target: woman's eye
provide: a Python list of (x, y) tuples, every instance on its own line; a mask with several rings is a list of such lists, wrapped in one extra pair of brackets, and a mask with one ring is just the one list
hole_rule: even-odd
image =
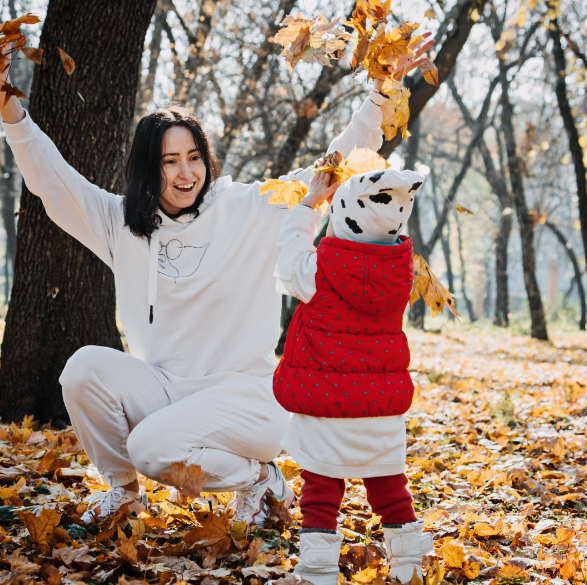
[(196, 155), (190, 160), (195, 161), (197, 161), (201, 159), (200, 155)]

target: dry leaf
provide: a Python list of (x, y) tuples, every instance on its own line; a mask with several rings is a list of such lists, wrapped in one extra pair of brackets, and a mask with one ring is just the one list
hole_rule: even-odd
[(229, 520), (227, 516), (220, 516), (210, 512), (199, 512), (195, 514), (197, 520), (202, 526), (189, 531), (184, 537), (184, 541), (190, 546), (199, 542), (206, 546), (216, 545), (220, 543), (221, 547), (227, 545), (229, 547), (232, 541), (230, 530)]
[(71, 75), (74, 71), (75, 67), (75, 63), (73, 59), (64, 51), (60, 47), (56, 47), (59, 51), (62, 63), (68, 75)]
[(442, 547), (442, 556), (446, 565), (446, 566), (459, 569), (463, 567), (465, 560), (464, 550), (462, 545), (453, 540), (445, 541)]
[(270, 191), (274, 191), (268, 200), (269, 204), (288, 204), (288, 208), (290, 209), (299, 203), (307, 193), (308, 189), (306, 185), (298, 181), (291, 181), (287, 182), (274, 179), (269, 179), (260, 187), (260, 192), (263, 196)]
[(4, 22), (0, 25), (0, 35), (8, 35), (20, 33), (20, 27), (25, 24), (35, 24), (41, 22), (39, 18), (31, 13), (28, 14), (15, 19)]
[(23, 54), (30, 60), (37, 64), (41, 64), (43, 52), (44, 50), (40, 48), (35, 48), (27, 47), (22, 49)]
[(387, 101), (381, 105), (383, 116), (382, 128), (386, 140), (390, 140), (395, 137), (400, 128), (405, 136), (410, 115), (409, 105), (410, 91), (399, 83), (388, 78), (384, 83), (381, 92), (388, 97)]
[(127, 538), (125, 534), (119, 526), (118, 529), (118, 537), (120, 541), (120, 545), (118, 547), (118, 551), (122, 559), (132, 564), (137, 564), (137, 550), (132, 540)]
[(6, 93), (4, 101), (4, 106), (8, 102), (12, 95), (18, 98), (28, 99), (26, 95), (18, 88), (14, 86), (9, 82), (4, 82), (0, 88), (0, 92), (4, 92)]
[(455, 208), (459, 213), (465, 213), (468, 215), (474, 215), (473, 212), (466, 208), (461, 206), (462, 205), (456, 205)]
[(435, 64), (427, 58), (422, 58), (420, 68), (423, 75), (425, 79), (429, 84), (439, 87), (438, 70)]
[(373, 581), (377, 575), (377, 570), (373, 568), (367, 567), (367, 568), (351, 576), (352, 581), (365, 585)]
[(204, 489), (209, 477), (207, 473), (202, 471), (201, 466), (193, 465), (186, 466), (185, 462), (173, 462), (169, 473), (161, 474), (161, 478), (169, 485), (176, 487), (182, 494), (192, 498), (197, 498)]
[(31, 512), (24, 512), (20, 514), (20, 519), (29, 531), (29, 539), (31, 544), (37, 545), (43, 554), (47, 555), (51, 552), (50, 540), (54, 530), (60, 521), (62, 515), (49, 508), (43, 508), (39, 517), (34, 516)]
[(414, 266), (415, 274), (414, 287), (410, 296), (410, 305), (417, 301), (421, 295), (425, 303), (430, 309), (433, 317), (444, 310), (444, 303), (458, 320), (460, 316), (456, 310), (453, 297), (449, 291), (444, 287), (433, 273), (426, 262), (421, 255), (417, 254), (414, 257)]

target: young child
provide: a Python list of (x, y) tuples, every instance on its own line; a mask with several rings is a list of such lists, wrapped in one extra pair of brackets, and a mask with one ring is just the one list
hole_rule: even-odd
[[(301, 506), (303, 521), (300, 533), (300, 558), (294, 572), (315, 585), (336, 585), (342, 534), (336, 530), (338, 513), (345, 491), (345, 478), (363, 478), (368, 500), (374, 513), (381, 515), (390, 567), (390, 579), (408, 583), (415, 569), (421, 579), (421, 556), (433, 550), (432, 535), (423, 533), (423, 524), (415, 516), (404, 470), (406, 446), (404, 415), (413, 400), (413, 384), (407, 370), (411, 354), (401, 325), (414, 278), (411, 238), (398, 235), (405, 226), (412, 210), (413, 200), (425, 177), (414, 172), (389, 170), (356, 175), (339, 187), (329, 187), (330, 175), (316, 173), (305, 198), (284, 217), (278, 242), (277, 292), (299, 298), (301, 302), (292, 319), (282, 359), (274, 375), (274, 394), (282, 406), (293, 414), (290, 428), (281, 445), (304, 468)], [(312, 245), (318, 213), (313, 210), (333, 194), (329, 229), (317, 249)]]

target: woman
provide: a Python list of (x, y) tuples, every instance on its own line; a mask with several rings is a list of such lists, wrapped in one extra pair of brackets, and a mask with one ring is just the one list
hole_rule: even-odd
[[(6, 102), (0, 91), (0, 112), (8, 141), (29, 190), (41, 198), (51, 220), (90, 249), (113, 270), (120, 316), (131, 354), (91, 345), (78, 350), (68, 361), (60, 379), (66, 405), (79, 441), (111, 489), (96, 493), (83, 519), (103, 518), (123, 506), (138, 513), (146, 508), (137, 479), (137, 471), (159, 482), (174, 461), (199, 466), (210, 475), (205, 491), (237, 491), (234, 520), (263, 525), (266, 514), (265, 497), (269, 494), (289, 506), (293, 497), (273, 459), (289, 426), (289, 414), (278, 405), (272, 394), (272, 377), (276, 364), (274, 348), (278, 339), (281, 299), (275, 289), (276, 239), (287, 207), (271, 205), (259, 193), (260, 184), (244, 185), (218, 175), (217, 165), (199, 121), (187, 110), (174, 105), (160, 109), (139, 121), (127, 166), (125, 196), (111, 194), (90, 183), (68, 165), (49, 138), (37, 127), (14, 96)], [(355, 146), (378, 149), (382, 141), (380, 104), (387, 98), (373, 90), (342, 135), (331, 143), (329, 150), (349, 154)], [(297, 170), (288, 177), (309, 183), (314, 168)], [(406, 70), (413, 68), (430, 42), (406, 63)]]

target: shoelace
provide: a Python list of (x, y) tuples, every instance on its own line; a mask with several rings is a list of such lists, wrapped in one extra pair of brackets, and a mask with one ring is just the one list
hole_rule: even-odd
[(253, 514), (257, 511), (258, 503), (258, 494), (267, 489), (257, 484), (256, 484), (246, 489), (238, 491), (234, 503), (235, 514), (234, 517), (234, 522), (240, 522), (244, 520), (249, 521)]
[(120, 502), (125, 493), (123, 490), (123, 492), (117, 491), (117, 488), (115, 488), (110, 490), (105, 494), (103, 498), (100, 498), (101, 493), (97, 492), (97, 496), (89, 505), (96, 504), (92, 508), (100, 507), (100, 516), (106, 516), (110, 515), (112, 506), (112, 501), (116, 502)]

